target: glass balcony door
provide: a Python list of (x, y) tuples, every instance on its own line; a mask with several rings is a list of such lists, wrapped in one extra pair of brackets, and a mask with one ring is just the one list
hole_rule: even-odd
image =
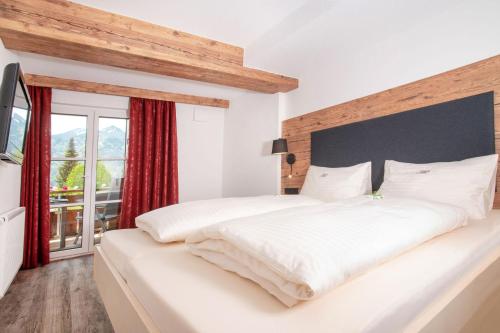
[(94, 237), (94, 244), (98, 244), (104, 232), (118, 228), (121, 207), (127, 143), (128, 123), (127, 119), (102, 116), (97, 117), (96, 133), (97, 141), (94, 164), (94, 170), (96, 170), (95, 187), (93, 188), (94, 200), (92, 209), (94, 225), (93, 231)]
[(52, 124), (51, 178), (50, 183), (51, 223), (50, 254), (53, 259), (91, 253), (95, 244), (99, 243), (103, 232), (117, 228), (119, 221), (123, 184), (123, 177), (126, 159), (127, 127), (126, 110), (102, 109), (69, 105), (53, 105)]
[(88, 252), (88, 240), (89, 236), (88, 223), (91, 211), (88, 202), (91, 195), (90, 181), (92, 177), (91, 163), (92, 155), (92, 137), (89, 132), (93, 125), (93, 116), (87, 113), (69, 114), (52, 114), (51, 121), (51, 144), (50, 203), (50, 244), (51, 258), (75, 255)]

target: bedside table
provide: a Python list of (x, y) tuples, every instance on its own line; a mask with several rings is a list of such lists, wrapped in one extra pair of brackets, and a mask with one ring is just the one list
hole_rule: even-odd
[(294, 195), (299, 194), (299, 188), (284, 188), (284, 194), (287, 195)]

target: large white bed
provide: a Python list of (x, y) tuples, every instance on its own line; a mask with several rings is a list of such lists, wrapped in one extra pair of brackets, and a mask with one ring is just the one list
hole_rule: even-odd
[(95, 280), (115, 329), (120, 332), (156, 331), (163, 332), (401, 332), (426, 331), (430, 332), (493, 331), (500, 321), (494, 313), (500, 309), (500, 211), (492, 211), (486, 220), (474, 222), (467, 226), (429, 241), (343, 284), (317, 300), (301, 303), (289, 309), (256, 284), (224, 270), (190, 253), (185, 243), (163, 244), (157, 243), (146, 233), (138, 229), (113, 231), (105, 234), (101, 245), (97, 247), (95, 261)]

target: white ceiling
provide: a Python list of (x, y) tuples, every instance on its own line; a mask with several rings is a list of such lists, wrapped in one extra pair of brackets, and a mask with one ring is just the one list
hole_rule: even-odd
[(214, 0), (210, 1), (204, 0), (136, 0), (132, 1), (114, 0), (73, 0), (75, 2), (108, 11), (132, 17), (194, 34), (243, 47), (247, 46), (259, 38), (280, 21), (309, 0)]
[[(354, 54), (363, 48), (374, 47), (396, 35), (403, 34), (420, 26), (436, 15), (445, 17), (450, 8), (475, 0), (423, 0), (419, 1), (403, 0), (226, 0), (72, 0), (79, 3), (147, 21), (240, 46), (245, 48), (245, 65), (295, 77), (304, 82), (304, 69), (316, 65), (318, 57), (325, 52), (332, 55), (331, 62), (335, 63), (342, 54)], [(92, 81), (216, 97), (231, 99), (243, 92), (239, 89), (226, 87), (111, 67), (22, 53), (19, 60), (26, 72)], [(356, 67), (350, 62), (348, 71)]]
[[(72, 0), (79, 3), (104, 10), (136, 18), (183, 31), (243, 47), (254, 45), (259, 46), (259, 40), (281, 22), (286, 22), (289, 15), (297, 15), (303, 7), (318, 2), (330, 2), (331, 0), (218, 0), (213, 1), (199, 0), (136, 0), (132, 1), (114, 0)], [(44, 56), (28, 53), (17, 53), (24, 72), (74, 79), (122, 85), (150, 89), (212, 97), (231, 99), (243, 93), (240, 89), (135, 71), (118, 68)], [(253, 67), (259, 68), (258, 62), (250, 62)]]

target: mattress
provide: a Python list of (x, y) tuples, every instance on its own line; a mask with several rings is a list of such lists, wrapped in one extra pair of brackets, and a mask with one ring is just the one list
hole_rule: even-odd
[[(290, 310), (256, 284), (217, 267), (189, 253), (184, 243), (167, 246), (149, 242), (139, 230), (115, 231), (123, 238), (112, 246), (102, 246), (103, 251), (116, 267), (121, 266), (130, 289), (144, 307), (160, 330), (164, 332), (236, 332), (275, 331), (298, 332), (310, 331), (319, 332), (403, 332), (413, 321), (424, 313), (464, 277), (479, 273), (480, 268), (497, 259), (500, 247), (500, 211), (493, 211), (486, 221), (474, 222), (469, 226), (436, 238), (364, 274), (350, 280), (317, 300), (301, 303)], [(109, 248), (113, 248), (114, 254), (108, 254)]]
[(100, 246), (103, 251), (124, 280), (126, 281), (127, 270), (133, 260), (147, 255), (152, 252), (161, 251), (169, 247), (169, 245), (156, 242), (154, 239), (145, 232), (139, 229), (123, 229), (121, 230), (113, 230), (105, 232), (102, 237)]

